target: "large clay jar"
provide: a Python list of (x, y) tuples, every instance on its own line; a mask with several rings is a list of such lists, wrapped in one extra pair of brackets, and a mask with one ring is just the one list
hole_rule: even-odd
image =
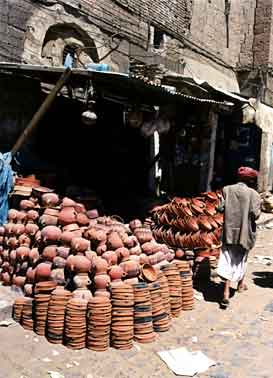
[(32, 284), (33, 283), (35, 282), (35, 269), (34, 269), (30, 267), (30, 269), (29, 267), (26, 273), (26, 276), (27, 282)]
[(38, 261), (40, 256), (39, 253), (38, 248), (32, 248), (29, 253), (29, 259), (32, 264), (34, 264)]
[(45, 281), (46, 281), (50, 280), (51, 272), (51, 264), (47, 263), (41, 263), (37, 265), (35, 272), (35, 278), (36, 282)]
[(110, 277), (106, 274), (98, 274), (100, 275), (95, 275), (94, 280), (96, 288), (97, 289), (105, 289), (109, 286), (110, 282)]
[(68, 258), (70, 252), (70, 248), (63, 246), (59, 246), (57, 249), (58, 256), (63, 257), (61, 258), (67, 259), (67, 256)]
[(115, 251), (119, 259), (119, 260), (128, 259), (130, 255), (130, 251), (126, 248), (124, 247), (120, 247), (122, 248), (119, 248)]
[(44, 242), (46, 243), (47, 242), (51, 243), (52, 242), (57, 242), (60, 240), (62, 232), (58, 227), (54, 226), (46, 226), (41, 232), (42, 237)]
[(132, 220), (129, 224), (129, 228), (130, 226), (131, 231), (133, 231), (137, 228), (138, 228), (142, 227), (142, 223), (139, 219), (136, 219)]
[(88, 275), (88, 273), (82, 273), (74, 276), (73, 280), (74, 284), (77, 289), (81, 288), (85, 288), (91, 284), (91, 281)]
[(16, 250), (11, 250), (9, 257), (10, 258), (10, 262), (13, 266), (16, 262), (17, 258), (17, 254)]
[(79, 273), (86, 273), (90, 272), (91, 268), (91, 264), (92, 265), (90, 260), (84, 256), (76, 255), (77, 256), (72, 256), (67, 259), (67, 265), (71, 271)]
[(25, 231), (27, 235), (32, 236), (34, 236), (39, 229), (38, 225), (37, 225), (33, 223), (27, 223), (25, 227)]
[(93, 262), (94, 260), (97, 256), (96, 252), (89, 250), (85, 252), (85, 256), (91, 261), (93, 267)]
[(102, 254), (102, 258), (106, 260), (107, 261), (109, 266), (112, 265), (116, 265), (118, 261), (118, 257), (116, 253), (113, 251), (107, 251)]
[(58, 269), (53, 269), (51, 272), (50, 279), (54, 281), (59, 285), (65, 285), (65, 280), (64, 269), (62, 268), (56, 268)]
[(53, 193), (46, 193), (41, 196), (42, 203), (43, 205), (49, 207), (53, 207), (58, 205), (59, 201), (59, 196), (57, 194)]
[(77, 219), (77, 223), (82, 226), (88, 226), (89, 224), (89, 219), (86, 214), (82, 213), (78, 213), (76, 219)]
[(98, 257), (94, 259), (94, 265), (96, 274), (106, 274), (108, 269), (108, 264), (106, 260), (100, 257)]
[(64, 226), (72, 223), (76, 223), (77, 219), (77, 214), (74, 208), (72, 207), (64, 207), (60, 212), (58, 218), (59, 223)]
[(8, 212), (8, 221), (12, 223), (15, 223), (17, 219), (17, 215), (18, 211), (14, 209), (10, 209)]
[(15, 285), (15, 286), (23, 288), (24, 285), (26, 280), (26, 277), (22, 276), (15, 276), (14, 274), (12, 281), (13, 285)]
[(16, 224), (15, 224), (13, 228), (13, 233), (18, 237), (24, 233), (25, 231), (25, 226), (22, 224), (18, 224), (20, 223)]
[(66, 260), (63, 258), (59, 256), (56, 256), (53, 260), (53, 267), (56, 268), (62, 269), (64, 268), (66, 264)]
[(71, 199), (67, 197), (64, 197), (62, 201), (61, 206), (62, 208), (69, 207), (74, 207), (76, 204), (76, 202)]
[(33, 202), (29, 200), (21, 200), (19, 205), (21, 210), (27, 211), (28, 210), (34, 209), (35, 205), (34, 202)]
[(1, 278), (3, 282), (4, 285), (10, 285), (11, 281), (11, 277), (9, 273), (8, 272), (5, 272), (1, 273)]
[(22, 262), (28, 259), (30, 251), (30, 248), (28, 247), (22, 246), (18, 248), (17, 247), (16, 253), (18, 260)]
[(43, 214), (39, 219), (39, 224), (43, 227), (50, 226), (56, 226), (58, 222), (58, 218), (55, 216), (49, 215), (47, 214)]
[(18, 240), (20, 245), (22, 246), (26, 246), (30, 247), (31, 243), (31, 239), (27, 234), (23, 234), (19, 236)]
[(29, 222), (36, 222), (39, 218), (39, 213), (35, 210), (31, 210), (27, 211), (26, 217)]
[(140, 272), (140, 268), (139, 263), (135, 261), (128, 260), (123, 262), (120, 265), (127, 274), (128, 279), (129, 278), (136, 277)]
[(63, 231), (61, 236), (60, 240), (64, 245), (69, 246), (70, 246), (72, 240), (74, 236), (74, 233), (69, 231)]
[(124, 277), (126, 276), (126, 274), (122, 268), (123, 267), (117, 266), (119, 265), (115, 265), (113, 266), (112, 266), (108, 273), (111, 279), (111, 281), (120, 280)]
[(78, 252), (82, 253), (90, 249), (90, 241), (84, 238), (78, 237), (72, 239), (71, 244), (72, 249), (76, 252)]
[(108, 236), (107, 245), (110, 250), (115, 250), (124, 246), (122, 240), (117, 232), (111, 232)]
[(48, 261), (53, 261), (54, 259), (57, 255), (57, 246), (55, 245), (49, 245), (44, 248), (42, 254), (43, 258)]

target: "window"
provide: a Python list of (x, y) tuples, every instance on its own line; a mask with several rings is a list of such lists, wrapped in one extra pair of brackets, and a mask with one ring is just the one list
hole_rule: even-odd
[(164, 46), (164, 32), (159, 29), (155, 27), (154, 28), (153, 43), (153, 47), (156, 49), (162, 49)]

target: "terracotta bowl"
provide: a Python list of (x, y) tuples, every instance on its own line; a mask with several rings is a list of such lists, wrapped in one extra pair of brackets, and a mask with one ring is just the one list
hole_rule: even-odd
[(156, 281), (157, 277), (157, 272), (152, 265), (148, 264), (144, 264), (141, 268), (142, 275), (147, 281), (152, 282)]

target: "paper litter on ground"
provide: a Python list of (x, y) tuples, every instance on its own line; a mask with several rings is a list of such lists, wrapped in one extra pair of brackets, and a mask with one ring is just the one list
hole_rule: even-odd
[(200, 351), (192, 352), (188, 351), (186, 348), (182, 347), (182, 348), (158, 352), (157, 352), (161, 359), (166, 363), (170, 370), (172, 370), (176, 375), (189, 376), (193, 376), (196, 374), (204, 372), (217, 363), (210, 359), (204, 354)]

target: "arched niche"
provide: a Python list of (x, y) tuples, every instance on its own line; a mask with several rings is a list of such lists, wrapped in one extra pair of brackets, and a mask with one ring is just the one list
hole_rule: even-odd
[(42, 58), (47, 65), (56, 66), (63, 66), (67, 53), (68, 53), (74, 57), (73, 66), (76, 67), (81, 67), (86, 64), (94, 62), (95, 63), (99, 62), (98, 52), (94, 40), (86, 32), (77, 25), (73, 23), (62, 23), (60, 24), (55, 24), (48, 29), (45, 35), (42, 48)]

